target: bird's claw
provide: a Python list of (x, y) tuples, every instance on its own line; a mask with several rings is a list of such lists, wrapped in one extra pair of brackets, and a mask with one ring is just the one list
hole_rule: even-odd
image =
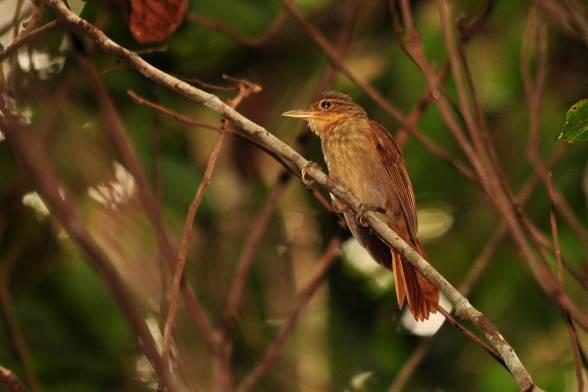
[(308, 170), (311, 169), (321, 170), (320, 166), (314, 162), (310, 161), (302, 168), (301, 173), (301, 179), (304, 185), (308, 187), (312, 186), (315, 182), (314, 179), (310, 178), (308, 175)]
[(368, 204), (361, 204), (358, 211), (356, 215), (356, 221), (360, 226), (364, 227), (368, 227), (369, 223), (364, 215), (368, 212), (381, 213), (386, 213), (385, 209), (379, 207), (367, 205)]

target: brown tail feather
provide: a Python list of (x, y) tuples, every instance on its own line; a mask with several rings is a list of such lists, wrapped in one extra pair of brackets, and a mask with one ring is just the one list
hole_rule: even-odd
[[(402, 307), (406, 296), (409, 308), (416, 320), (423, 320), (428, 319), (430, 313), (436, 313), (439, 297), (438, 289), (427, 280), (421, 273), (416, 270), (414, 266), (407, 261), (399, 254), (392, 250), (394, 280), (396, 287), (396, 291), (399, 307)], [(419, 251), (422, 253), (422, 249), (418, 246)]]

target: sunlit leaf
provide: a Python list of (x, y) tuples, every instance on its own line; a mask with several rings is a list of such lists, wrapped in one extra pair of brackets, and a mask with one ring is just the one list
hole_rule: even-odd
[(564, 124), (563, 129), (557, 139), (562, 139), (572, 143), (584, 141), (588, 141), (588, 99), (583, 99), (574, 104), (568, 111), (566, 114), (566, 120)]

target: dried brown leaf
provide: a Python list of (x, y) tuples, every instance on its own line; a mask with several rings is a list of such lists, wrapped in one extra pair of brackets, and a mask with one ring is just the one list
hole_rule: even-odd
[(182, 22), (188, 6), (188, 0), (131, 0), (130, 29), (135, 39), (141, 43), (156, 42), (163, 41), (170, 37)]

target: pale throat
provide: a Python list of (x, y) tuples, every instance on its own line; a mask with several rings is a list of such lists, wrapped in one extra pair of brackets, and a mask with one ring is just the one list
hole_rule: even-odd
[(353, 123), (356, 121), (355, 116), (344, 113), (338, 114), (330, 114), (330, 116), (309, 118), (308, 121), (309, 127), (313, 133), (317, 135), (322, 138), (328, 134), (334, 127), (338, 123), (342, 121)]

